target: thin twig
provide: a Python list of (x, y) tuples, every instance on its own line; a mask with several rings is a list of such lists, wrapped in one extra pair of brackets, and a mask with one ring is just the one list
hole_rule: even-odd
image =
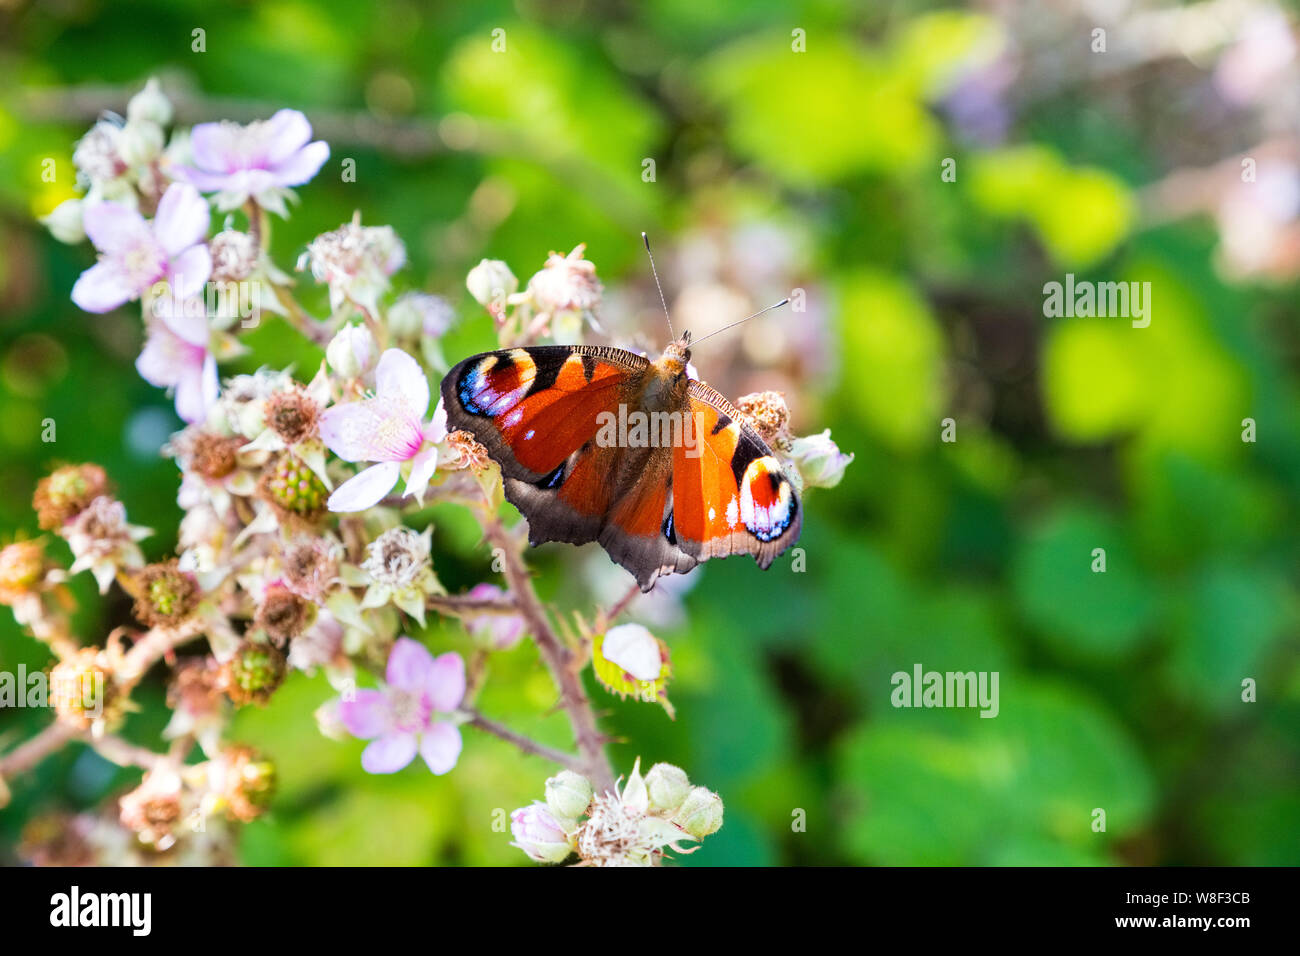
[(540, 743), (507, 727), (499, 722), (492, 720), (473, 710), (467, 710), (469, 718), (466, 722), (470, 725), (476, 727), (512, 744), (525, 753), (536, 755), (579, 773), (585, 772), (586, 768), (583, 758), (579, 754), (565, 752)]
[(605, 739), (597, 727), (595, 715), (570, 650), (562, 644), (552, 628), (543, 606), (534, 589), (515, 542), (497, 518), (490, 518), (485, 522), (485, 534), (490, 543), (502, 551), (506, 580), (544, 660), (560, 690), (560, 704), (568, 715), (581, 760), (580, 772), (586, 775), (598, 792), (611, 792), (614, 788), (614, 778), (605, 748)]
[(31, 769), (45, 757), (59, 749), (75, 736), (75, 732), (63, 724), (56, 722), (49, 725), (7, 754), (0, 757), (0, 777), (11, 776)]

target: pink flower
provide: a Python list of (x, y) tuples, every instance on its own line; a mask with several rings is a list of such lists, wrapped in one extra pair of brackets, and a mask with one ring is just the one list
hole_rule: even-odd
[(385, 688), (378, 690), (358, 690), (354, 700), (341, 702), (339, 712), (342, 724), (353, 736), (374, 741), (363, 750), (362, 767), (369, 773), (393, 773), (407, 766), (419, 752), (434, 774), (443, 775), (455, 766), (462, 748), (461, 734), (454, 724), (434, 719), (436, 713), (451, 713), (460, 705), (466, 690), (465, 664), (462, 658), (453, 652), (433, 657), (425, 647), (413, 639), (402, 637), (396, 641), (387, 663)]
[(208, 349), (209, 328), (205, 312), (200, 301), (179, 302), (165, 297), (155, 303), (155, 317), (150, 323), (148, 337), (136, 364), (137, 372), (152, 385), (175, 389), (175, 405), (178, 415), (189, 424), (204, 421), (210, 408), (217, 400), (219, 390), (216, 360)]
[[(523, 636), (526, 622), (520, 614), (488, 612), (465, 617), (465, 627), (469, 634), (488, 646), (499, 651), (507, 650), (515, 646)], [(469, 591), (467, 597), (472, 600), (503, 600), (505, 595), (502, 589), (490, 583), (480, 583)]]
[(427, 379), (415, 359), (400, 349), (387, 349), (381, 357), (375, 371), (376, 391), (374, 397), (330, 407), (322, 414), (319, 427), (321, 438), (332, 452), (347, 462), (379, 462), (340, 485), (328, 499), (328, 509), (337, 512), (359, 512), (379, 502), (399, 481), (403, 462), (411, 462), (404, 495), (422, 497), (437, 466), (436, 443), (446, 437), (446, 417), (441, 405), (429, 423), (422, 422), (431, 398)]
[(312, 179), (329, 156), (329, 146), (323, 141), (309, 142), (313, 132), (307, 119), (300, 111), (282, 109), (268, 120), (242, 125), (226, 121), (197, 124), (190, 133), (193, 165), (176, 169), (175, 175), (206, 192), (217, 191), (217, 207), (223, 210), (236, 209), (252, 196), (261, 205), (283, 216), (288, 215), (284, 203), (286, 188), (303, 184)]
[(104, 313), (139, 297), (157, 283), (166, 279), (173, 293), (184, 298), (198, 293), (210, 276), (211, 260), (207, 247), (202, 244), (210, 223), (207, 203), (191, 185), (173, 183), (160, 201), (155, 219), (148, 223), (136, 210), (116, 202), (103, 201), (84, 208), (84, 229), (100, 254), (100, 261), (82, 274), (73, 287), (72, 301), (87, 312)]

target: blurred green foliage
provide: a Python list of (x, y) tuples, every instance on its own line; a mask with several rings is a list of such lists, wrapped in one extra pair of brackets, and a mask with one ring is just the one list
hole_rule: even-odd
[[(1300, 452), (1295, 283), (1228, 282), (1218, 274), (1211, 221), (1144, 222), (1137, 188), (1180, 164), (1158, 103), (1124, 110), (1078, 75), (1052, 88), (1007, 90), (1010, 131), (990, 142), (962, 133), (941, 105), (1008, 43), (1008, 28), (980, 13), (917, 2), (473, 3), (143, 0), (11, 5), (0, 13), (0, 525), (6, 537), (35, 531), (29, 495), (52, 462), (98, 460), (116, 479), (132, 520), (160, 530), (145, 546), (158, 557), (174, 546), (176, 470), (156, 450), (177, 423), (167, 398), (137, 377), (138, 318), (80, 314), (67, 295), (91, 250), (58, 245), (32, 220), (72, 193), (71, 147), (91, 118), (32, 109), (35, 95), (112, 84), (131, 91), (156, 73), (191, 90), (187, 122), (214, 118), (204, 98), (303, 108), (314, 121), (335, 114), (369, 119), (331, 141), (332, 159), (272, 239), (278, 262), (290, 266), (310, 238), (362, 211), (365, 223), (391, 223), (408, 244), (411, 264), (398, 281), (449, 296), (463, 318), (444, 346), (449, 358), (491, 345), (491, 325), (464, 292), (463, 275), (482, 256), (507, 259), (525, 277), (551, 251), (584, 242), (611, 290), (628, 282), (661, 340), (637, 232), (646, 228), (665, 248), (692, 229), (792, 222), (808, 240), (806, 274), (822, 291), (833, 362), (790, 393), (800, 432), (825, 429), (857, 457), (840, 488), (808, 494), (802, 575), (784, 558), (765, 574), (741, 558), (697, 569), (683, 625), (659, 630), (673, 648), (675, 723), (658, 708), (596, 694), (613, 734), (616, 766), (672, 760), (726, 799), (726, 825), (685, 864), (1295, 864), (1300, 862), (1300, 678), (1296, 650)], [(274, 757), (282, 784), (272, 814), (246, 828), (241, 854), (248, 864), (522, 864), (497, 816), (540, 797), (548, 766), (470, 729), (460, 766), (443, 779), (414, 768), (387, 778), (362, 773), (359, 743), (323, 739), (312, 718), (329, 685), (296, 674), (265, 710), (242, 710), (232, 733)], [(24, 821), (40, 810), (94, 805), (133, 780), (89, 752), (69, 749), (13, 783), (14, 803), (0, 814), (0, 847), (11, 848)], [(568, 746), (567, 725), (531, 645), (494, 657), (480, 709), (553, 745)], [(1152, 282), (1152, 325), (1134, 330), (1125, 319), (1043, 318), (1042, 285), (1072, 272), (1085, 279)], [(890, 707), (891, 673), (925, 669), (1000, 672), (1001, 714)], [(438, 573), (455, 589), (489, 574), (473, 525), (449, 506), (433, 512)], [(564, 548), (538, 554), (543, 594), (589, 614), (592, 600)], [(248, 336), (257, 362), (314, 366), (320, 354), (274, 322)], [(75, 583), (88, 642), (129, 619), (123, 597), (97, 598), (84, 575)], [(42, 667), (46, 653), (0, 614), (0, 663)], [(160, 683), (147, 686), (127, 736), (154, 742), (166, 716)], [(11, 746), (49, 719), (45, 713), (0, 713), (0, 745)], [(439, 650), (470, 646), (457, 624), (434, 622), (425, 640)], [(696, 360), (705, 376), (726, 357), (702, 349)], [(42, 419), (57, 421), (57, 444), (41, 444)], [(1242, 703), (1242, 679), (1258, 681), (1258, 703)], [(356, 159), (356, 183), (341, 182), (341, 158)], [(957, 442), (939, 441), (943, 418), (956, 421)], [(1106, 549), (1106, 573), (1092, 573), (1093, 548)], [(1258, 423), (1257, 443), (1240, 440), (1246, 417)], [(192, 29), (206, 30), (206, 52), (191, 52)], [(1107, 811), (1106, 833), (1092, 832), (1094, 807)], [(56, 159), (56, 183), (40, 179), (44, 158)], [(793, 28), (806, 30), (806, 53), (791, 50)], [(373, 129), (414, 131), (412, 140), (372, 135)], [(645, 157), (657, 160), (656, 182), (641, 179)], [(956, 159), (955, 182), (940, 177), (943, 159)], [(505, 29), (506, 52), (492, 52), (495, 28)]]

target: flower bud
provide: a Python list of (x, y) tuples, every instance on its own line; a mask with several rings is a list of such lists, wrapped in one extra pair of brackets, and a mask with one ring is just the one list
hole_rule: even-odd
[(363, 375), (372, 368), (376, 360), (377, 347), (373, 335), (365, 325), (350, 325), (344, 327), (333, 337), (326, 350), (327, 362), (336, 373), (346, 378), (356, 378)]
[(570, 821), (575, 821), (586, 813), (593, 795), (593, 789), (588, 779), (575, 772), (566, 770), (548, 779), (545, 786), (547, 806), (557, 818)]
[(521, 849), (534, 861), (546, 863), (560, 863), (572, 853), (572, 846), (568, 835), (545, 804), (538, 802), (526, 807), (517, 809), (511, 815), (511, 832), (515, 839), (514, 845)]
[(33, 499), (33, 506), (37, 513), (38, 525), (45, 530), (59, 530), (70, 520), (74, 518), (96, 498), (109, 492), (109, 484), (106, 473), (100, 466), (91, 464), (65, 466), (57, 469), (38, 483)]
[(68, 244), (78, 244), (86, 239), (83, 222), (83, 200), (73, 198), (62, 201), (51, 213), (39, 220), (49, 229), (52, 236), (59, 241)]
[(659, 643), (645, 627), (639, 624), (624, 624), (612, 628), (603, 636), (602, 653), (606, 659), (620, 667), (634, 678), (643, 681), (656, 681), (663, 672), (663, 661)]
[(59, 720), (66, 725), (82, 730), (89, 729), (99, 721), (110, 722), (116, 717), (119, 708), (115, 707), (119, 697), (113, 675), (104, 652), (94, 647), (84, 647), (59, 662), (51, 671), (49, 680), (51, 700)]
[(669, 814), (677, 813), (692, 789), (687, 774), (680, 768), (674, 765), (662, 762), (654, 764), (645, 776), (645, 784), (648, 791), (651, 811)]
[(467, 276), (466, 285), (472, 296), (484, 307), (498, 310), (504, 307), (506, 299), (518, 290), (518, 280), (504, 261), (483, 259)]
[(138, 166), (147, 164), (161, 155), (164, 144), (163, 130), (156, 123), (147, 121), (130, 121), (122, 128), (118, 143), (119, 155), (128, 166)]
[(422, 335), (438, 337), (444, 334), (451, 324), (453, 313), (450, 305), (439, 296), (416, 292), (401, 295), (388, 310), (387, 321), (390, 333), (396, 338), (414, 338)]
[(841, 481), (847, 466), (854, 458), (853, 454), (843, 455), (830, 437), (830, 429), (820, 434), (797, 438), (792, 443), (790, 456), (807, 486), (831, 488)]
[(157, 79), (150, 77), (144, 88), (128, 100), (127, 115), (128, 122), (151, 122), (160, 126), (166, 126), (172, 119), (173, 109), (169, 99), (162, 91)]
[(275, 767), (251, 747), (237, 745), (226, 750), (222, 755), (223, 763), (220, 779), (220, 791), (230, 817), (241, 822), (249, 822), (261, 815), (268, 806), (275, 787)]
[(704, 787), (694, 787), (671, 820), (698, 840), (715, 832), (721, 827), (723, 820), (723, 802), (718, 795)]

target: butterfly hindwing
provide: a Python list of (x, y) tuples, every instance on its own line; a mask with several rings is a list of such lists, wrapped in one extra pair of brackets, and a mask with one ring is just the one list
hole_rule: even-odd
[(711, 387), (692, 380), (687, 396), (697, 432), (698, 454), (684, 445), (674, 450), (674, 465), (672, 521), (678, 547), (699, 561), (741, 553), (751, 554), (764, 569), (799, 537), (802, 517), (799, 498), (775, 456), (753, 429), (741, 421), (738, 411)]

